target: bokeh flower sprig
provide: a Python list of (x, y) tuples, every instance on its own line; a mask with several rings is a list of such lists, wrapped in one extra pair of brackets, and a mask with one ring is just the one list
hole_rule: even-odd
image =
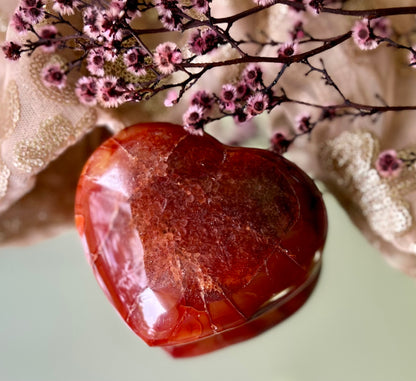
[[(369, 116), (390, 111), (415, 110), (415, 105), (382, 105), (360, 104), (346, 97), (326, 69), (324, 60), (311, 62), (311, 58), (333, 49), (349, 40), (353, 40), (358, 50), (373, 50), (383, 44), (389, 47), (407, 51), (409, 66), (416, 66), (416, 50), (411, 44), (403, 45), (391, 25), (389, 16), (416, 14), (416, 7), (405, 7), (352, 10), (344, 6), (349, 1), (323, 0), (253, 0), (251, 6), (234, 14), (223, 17), (214, 16), (212, 10), (213, 0), (22, 0), (10, 23), (20, 38), (14, 41), (8, 41), (1, 48), (9, 60), (17, 60), (23, 55), (31, 55), (39, 49), (48, 54), (71, 50), (73, 59), (64, 64), (48, 63), (40, 74), (45, 86), (61, 89), (67, 87), (69, 73), (77, 72), (75, 92), (80, 102), (86, 106), (117, 107), (127, 102), (144, 102), (160, 92), (166, 92), (165, 106), (170, 107), (179, 102), (187, 92), (191, 92), (189, 106), (183, 115), (184, 128), (192, 134), (202, 134), (205, 124), (230, 116), (238, 125), (286, 103), (293, 103), (320, 110), (319, 118), (304, 112), (295, 119), (295, 132), (290, 137), (279, 131), (271, 138), (272, 149), (283, 153), (298, 136), (311, 133), (315, 126), (323, 121), (341, 117), (356, 117)], [(330, 105), (315, 104), (293, 97), (280, 84), (288, 68), (295, 63), (304, 67), (303, 75), (319, 74), (323, 82), (332, 88), (338, 101)], [(275, 41), (266, 35), (261, 38), (247, 35), (243, 39), (236, 37), (235, 31), (240, 23), (272, 6), (286, 6), (291, 21), (285, 41)], [(320, 15), (328, 13), (351, 18), (351, 28), (340, 35), (329, 35), (324, 38), (318, 38), (309, 32), (304, 19), (313, 15), (319, 20)], [(240, 67), (239, 75), (228, 82), (219, 84), (217, 92), (193, 88), (208, 71), (219, 67)], [(109, 74), (108, 67), (112, 63), (121, 66), (127, 75), (120, 76)], [(220, 48), (233, 52), (224, 59), (214, 53)], [(265, 74), (263, 64), (273, 64), (274, 72)], [(263, 54), (265, 47), (274, 54)], [(381, 167), (385, 167), (387, 162), (384, 157)]]

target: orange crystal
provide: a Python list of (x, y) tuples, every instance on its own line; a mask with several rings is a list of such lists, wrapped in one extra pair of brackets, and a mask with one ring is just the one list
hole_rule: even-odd
[(79, 182), (76, 200), (76, 224), (90, 263), (103, 290), (126, 322), (147, 344), (161, 346), (175, 357), (199, 355), (250, 338), (277, 324), (295, 311), (306, 301), (318, 278), (327, 228), (326, 211), (320, 192), (304, 172), (281, 156), (265, 150), (230, 147), (223, 145), (207, 134), (200, 136), (189, 135), (179, 126), (162, 123), (149, 123), (130, 127), (107, 141), (96, 150), (85, 166)]

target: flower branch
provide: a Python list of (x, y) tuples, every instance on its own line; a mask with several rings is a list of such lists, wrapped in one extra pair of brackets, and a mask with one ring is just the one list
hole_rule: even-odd
[[(23, 42), (11, 41), (2, 46), (7, 59), (18, 60), (22, 54), (33, 54), (38, 48), (49, 54), (58, 54), (62, 50), (73, 51), (73, 59), (60, 68), (58, 64), (50, 64), (41, 70), (45, 86), (65, 88), (69, 73), (75, 69), (79, 72), (75, 90), (80, 102), (88, 106), (117, 107), (123, 103), (145, 101), (161, 92), (169, 91), (169, 99), (164, 103), (174, 106), (213, 69), (235, 67), (240, 74), (226, 83), (219, 84), (216, 91), (200, 89), (189, 96), (190, 106), (183, 116), (184, 126), (190, 133), (202, 134), (205, 124), (230, 116), (238, 123), (242, 123), (265, 112), (270, 112), (284, 104), (291, 103), (322, 110), (321, 116), (315, 121), (304, 115), (295, 120), (295, 137), (284, 142), (286, 149), (299, 135), (308, 134), (323, 121), (345, 116), (360, 117), (384, 113), (416, 109), (415, 105), (382, 105), (362, 104), (349, 99), (326, 69), (321, 54), (330, 52), (348, 41), (354, 41), (356, 49), (366, 51), (385, 45), (392, 49), (409, 51), (409, 66), (416, 66), (416, 52), (414, 47), (394, 40), (389, 16), (416, 14), (416, 7), (398, 7), (361, 10), (347, 10), (342, 6), (349, 1), (323, 0), (253, 0), (253, 5), (234, 14), (223, 17), (214, 17), (211, 0), (158, 0), (154, 1), (114, 0), (87, 1), (83, 0), (21, 0), (20, 6), (12, 17), (11, 24), (22, 37)], [(285, 77), (289, 66), (306, 67), (306, 75), (318, 74), (323, 84), (332, 87), (342, 102), (329, 105), (315, 104), (299, 99), (291, 99), (282, 88), (280, 95), (276, 95), (276, 88)], [(241, 39), (234, 36), (234, 27), (273, 6), (285, 7), (294, 20), (286, 29), (287, 39), (279, 42), (262, 33)], [(308, 13), (317, 14), (308, 22), (318, 21), (321, 13), (349, 19), (350, 28), (340, 33), (317, 38), (307, 28)], [(212, 53), (220, 48), (233, 52), (234, 58), (224, 59)], [(115, 78), (108, 69), (116, 64), (125, 74)], [(81, 20), (82, 28), (74, 24), (69, 16), (75, 16)], [(320, 59), (321, 67), (311, 64), (313, 56)], [(156, 15), (161, 26), (149, 23)], [(70, 27), (73, 33), (63, 32), (63, 26)], [(155, 35), (160, 43), (151, 43)], [(258, 53), (252, 52), (253, 46)]]

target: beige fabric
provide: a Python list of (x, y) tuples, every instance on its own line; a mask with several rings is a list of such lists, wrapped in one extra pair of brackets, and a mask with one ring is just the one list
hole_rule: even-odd
[[(25, 242), (31, 241), (35, 237), (41, 237), (53, 231), (58, 231), (61, 225), (73, 224), (72, 209), (75, 186), (82, 164), (98, 143), (98, 133), (84, 139), (85, 135), (95, 127), (106, 114), (99, 110), (87, 108), (79, 104), (73, 93), (73, 86), (62, 92), (46, 88), (40, 80), (40, 70), (48, 61), (63, 61), (64, 57), (37, 52), (31, 58), (23, 57), (18, 63), (8, 61), (0, 54), (0, 84), (1, 88), (0, 113), (0, 243)], [(8, 39), (15, 40), (19, 38), (5, 24), (16, 5), (16, 1), (2, 1), (0, 5), (0, 40)], [(59, 157), (73, 144), (78, 144), (66, 156), (47, 168), (50, 163)], [(90, 143), (95, 139), (96, 144)]]
[[(25, 57), (17, 63), (6, 61), (0, 56), (0, 85), (2, 89), (0, 108), (0, 222), (0, 244), (31, 241), (34, 237), (41, 238), (72, 223), (73, 196), (79, 171), (91, 151), (105, 136), (99, 131), (86, 137), (87, 133), (99, 125), (103, 125), (113, 132), (133, 123), (152, 120), (179, 122), (186, 103), (173, 108), (162, 108), (163, 94), (143, 104), (125, 105), (114, 111), (86, 108), (75, 99), (71, 88), (63, 92), (46, 89), (39, 79), (39, 70), (46, 62), (67, 59), (57, 55), (34, 54), (31, 58)], [(405, 169), (397, 179), (383, 179), (376, 172), (374, 162), (379, 152), (386, 149), (396, 149), (403, 155), (416, 147), (415, 112), (386, 113), (376, 118), (338, 119), (316, 129), (310, 138), (299, 139), (289, 156), (315, 177), (323, 181), (327, 187), (340, 201), (353, 221), (368, 239), (383, 252), (393, 265), (416, 277), (416, 240), (415, 221), (416, 185), (414, 168)], [(350, 40), (323, 57), (326, 67), (346, 96), (355, 101), (370, 104), (382, 104), (374, 95), (379, 94), (389, 105), (415, 104), (416, 70), (407, 67), (406, 54), (384, 46), (369, 52), (359, 51)], [(323, 104), (331, 104), (341, 101), (335, 91), (324, 84), (317, 73), (304, 78), (305, 67), (293, 64), (280, 84), (292, 98)], [(254, 33), (252, 25), (261, 25), (273, 40), (282, 41), (287, 39), (285, 28), (290, 20), (286, 7), (275, 6), (248, 23), (241, 23), (235, 28), (243, 38), (246, 33)], [(279, 107), (269, 115), (258, 120), (264, 147), (273, 131), (282, 128), (291, 131), (296, 116), (306, 108), (291, 104)], [(306, 26), (315, 36), (326, 37), (349, 30), (354, 20), (329, 15), (319, 16), (319, 24), (311, 14)], [(199, 87), (217, 90), (220, 83), (236, 79), (241, 68), (229, 68), (212, 71), (201, 80)], [(7, 18), (16, 5), (16, 0), (2, 0), (0, 7), (0, 39), (17, 38), (7, 27)], [(244, 8), (252, 0), (214, 0), (214, 15), (223, 16)], [(358, 8), (415, 5), (409, 0), (348, 1), (350, 8)], [(208, 128), (223, 141), (234, 141), (241, 129), (226, 121)], [(415, 16), (399, 16), (392, 18), (395, 29), (404, 32), (414, 27)], [(224, 47), (215, 52), (213, 59), (230, 57), (230, 49)], [(278, 65), (264, 65), (268, 78), (275, 75)], [(308, 109), (315, 118), (318, 110)], [(265, 49), (264, 54), (275, 54), (269, 49)]]

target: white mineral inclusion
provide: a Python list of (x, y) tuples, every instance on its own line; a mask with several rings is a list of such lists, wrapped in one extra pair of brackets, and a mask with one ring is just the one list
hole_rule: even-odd
[(163, 314), (165, 314), (166, 310), (160, 302), (156, 294), (152, 290), (151, 288), (146, 288), (140, 295), (137, 302), (142, 312), (142, 315), (147, 325), (152, 332), (154, 326)]

